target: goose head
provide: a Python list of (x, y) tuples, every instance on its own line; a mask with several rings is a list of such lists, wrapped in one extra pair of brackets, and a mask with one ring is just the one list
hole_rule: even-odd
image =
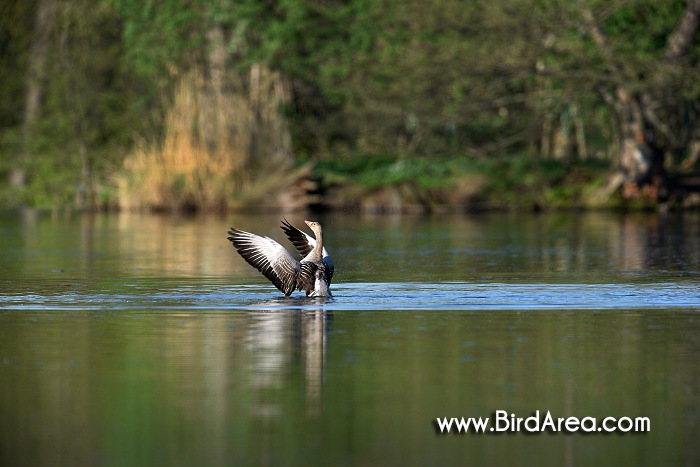
[(322, 231), (322, 229), (321, 224), (315, 221), (304, 220), (305, 224), (311, 229), (318, 239), (319, 235), (321, 235)]

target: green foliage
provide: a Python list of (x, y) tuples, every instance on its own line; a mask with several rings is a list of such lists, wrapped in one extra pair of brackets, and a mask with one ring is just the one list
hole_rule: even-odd
[(603, 27), (605, 32), (615, 39), (614, 46), (620, 53), (637, 60), (643, 61), (648, 60), (647, 64), (652, 64), (654, 60), (660, 57), (666, 45), (668, 38), (676, 24), (667, 20), (671, 18), (680, 18), (686, 5), (685, 1), (655, 2), (646, 2), (636, 1), (629, 3), (614, 11), (604, 20)]
[(585, 195), (601, 185), (608, 166), (606, 161), (594, 160), (572, 164), (564, 160), (542, 159), (533, 159), (524, 154), (483, 158), (464, 156), (445, 158), (424, 158), (398, 159), (388, 154), (355, 156), (322, 161), (316, 164), (315, 175), (324, 188), (340, 186), (349, 188), (348, 194), (358, 187), (363, 192), (409, 184), (430, 193), (441, 193), (452, 191), (458, 186), (473, 185), (473, 180), (478, 180), (478, 190), (472, 194), (488, 200), (488, 205), (495, 207), (504, 206), (529, 209), (536, 205), (543, 207), (571, 207), (585, 205)]
[(415, 182), (425, 188), (443, 186), (454, 171), (454, 164), (446, 161), (433, 160), (422, 157), (407, 159), (393, 157), (386, 154), (378, 155), (368, 155), (357, 155), (351, 158), (339, 158), (319, 162), (316, 167), (317, 176), (321, 177), (326, 184), (343, 183), (349, 183), (368, 188), (375, 188), (399, 185), (404, 182)]
[(541, 206), (562, 207), (580, 206), (584, 203), (583, 194), (593, 186), (600, 184), (601, 174), (606, 174), (607, 162), (598, 160), (580, 162), (572, 166), (568, 161), (554, 160), (532, 159), (523, 155), (515, 155), (474, 160), (471, 167), (472, 171), (485, 177), (489, 181), (484, 188), (484, 195), (496, 205), (503, 204), (513, 206), (530, 206), (537, 204)]
[(206, 25), (205, 15), (207, 2), (196, 1), (164, 0), (144, 2), (136, 0), (111, 0), (115, 5), (118, 13), (124, 20), (122, 35), (126, 51), (125, 58), (133, 64), (136, 72), (149, 79), (162, 76), (176, 75), (186, 70), (192, 58), (201, 53), (201, 49), (204, 44), (204, 33)]
[(0, 121), (0, 129), (20, 124), (22, 113), (17, 110), (22, 108), (24, 98), (25, 76), (24, 70), (27, 65), (27, 56), (26, 51), (30, 46), (30, 35), (26, 32), (31, 29), (34, 20), (35, 8), (34, 2), (13, 2), (9, 1), (0, 3)]
[[(23, 187), (0, 186), (0, 195), (5, 202), (48, 205), (69, 204), (92, 185), (97, 196), (108, 196), (111, 177), (137, 145), (157, 143), (167, 136), (165, 117), (173, 107), (175, 84), (194, 69), (204, 70), (202, 89), (216, 89), (211, 34), (221, 32), (225, 51), (225, 84), (256, 103), (251, 69), (261, 64), (285, 77), (280, 82), (291, 83), (292, 101), (285, 110), (295, 152), (309, 157), (325, 180), (349, 181), (365, 187), (396, 185), (410, 181), (428, 189), (471, 172), (487, 175), (492, 193), (511, 193), (512, 198), (551, 189), (553, 199), (575, 199), (578, 191), (570, 185), (594, 179), (590, 171), (608, 169), (609, 159), (596, 169), (576, 161), (577, 156), (607, 158), (615, 153), (619, 137), (618, 116), (609, 101), (621, 84), (632, 93), (649, 92), (655, 100), (655, 110), (666, 130), (660, 143), (681, 154), (700, 127), (700, 85), (695, 77), (700, 59), (700, 46), (697, 39), (684, 59), (672, 66), (663, 62), (664, 50), (686, 7), (686, 1), (616, 0), (515, 0), (511, 1), (407, 0), (399, 4), (390, 0), (153, 0), (145, 2), (134, 0), (41, 0), (37, 2), (4, 2), (0, 8), (0, 175), (5, 180), (16, 168), (26, 171), (27, 181)], [(37, 14), (41, 6), (52, 5), (56, 12), (49, 25), (44, 76), (40, 77), (41, 103), (36, 122), (25, 122), (27, 84), (31, 81), (30, 63), (36, 58)], [(594, 20), (609, 40), (610, 50), (602, 50), (585, 26), (583, 7), (590, 9)], [(257, 110), (249, 125), (255, 131)]]

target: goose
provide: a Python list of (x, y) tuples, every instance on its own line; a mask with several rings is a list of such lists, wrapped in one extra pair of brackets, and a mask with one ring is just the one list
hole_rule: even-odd
[(327, 251), (323, 246), (322, 228), (320, 223), (307, 220), (303, 221), (314, 232), (315, 238), (296, 228), (284, 218), (281, 228), (302, 257), (301, 261), (296, 260), (289, 251), (276, 241), (268, 237), (258, 235), (231, 227), (228, 233), (228, 239), (244, 260), (259, 271), (287, 296), (291, 295), (295, 290), (304, 290), (307, 297), (332, 297), (330, 286), (334, 270), (334, 265)]

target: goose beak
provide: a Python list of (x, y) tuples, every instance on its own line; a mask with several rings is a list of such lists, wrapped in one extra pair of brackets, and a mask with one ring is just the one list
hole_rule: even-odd
[(306, 225), (310, 227), (311, 221), (307, 220), (304, 221)]

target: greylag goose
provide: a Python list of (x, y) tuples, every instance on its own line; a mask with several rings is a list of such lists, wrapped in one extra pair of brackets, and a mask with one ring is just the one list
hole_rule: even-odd
[(315, 238), (296, 228), (284, 219), (281, 227), (284, 232), (302, 258), (299, 262), (281, 245), (273, 239), (233, 228), (228, 231), (228, 239), (245, 261), (257, 269), (281, 291), (287, 296), (291, 295), (295, 290), (304, 290), (307, 296), (316, 297), (331, 297), (330, 286), (334, 270), (333, 262), (323, 245), (322, 227), (318, 222), (305, 220), (308, 227), (313, 231)]

